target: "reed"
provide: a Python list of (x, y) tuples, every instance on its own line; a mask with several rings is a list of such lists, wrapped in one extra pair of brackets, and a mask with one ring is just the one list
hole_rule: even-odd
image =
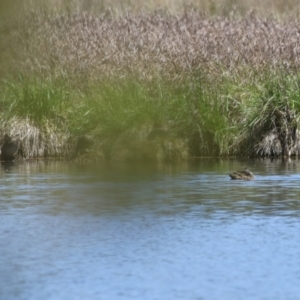
[(283, 143), (287, 143), (289, 153), (284, 155), (298, 155), (300, 148), (300, 136), (297, 128), (300, 120), (300, 87), (299, 74), (295, 75), (285, 74), (281, 72), (277, 74), (272, 73), (272, 77), (267, 76), (264, 80), (259, 88), (259, 92), (253, 99), (252, 105), (248, 108), (247, 120), (244, 127), (242, 136), (247, 137), (248, 143), (248, 152), (254, 155), (272, 155), (279, 156), (283, 154)]
[[(48, 155), (55, 156), (60, 154), (73, 156), (75, 142), (74, 137), (84, 134), (92, 134), (99, 157), (115, 160), (183, 160), (195, 156), (212, 155), (216, 156), (237, 154), (242, 155), (279, 155), (281, 151), (276, 134), (276, 111), (280, 111), (293, 116), (292, 122), (296, 127), (300, 119), (299, 95), (300, 91), (299, 76), (268, 71), (264, 74), (256, 74), (255, 80), (241, 81), (237, 78), (223, 76), (221, 81), (213, 81), (202, 74), (197, 74), (187, 77), (185, 82), (181, 77), (178, 84), (161, 77), (153, 78), (151, 82), (132, 77), (109, 80), (96, 81), (83, 88), (74, 89), (73, 84), (66, 84), (65, 80), (45, 83), (35, 80), (28, 81), (21, 78), (13, 82), (6, 82), (2, 91), (2, 119), (12, 126), (13, 130), (8, 131), (9, 126), (4, 126), (3, 132), (17, 133), (16, 128), (22, 128), (18, 133), (30, 140), (39, 141), (33, 154), (29, 154), (31, 150), (26, 150), (27, 156), (43, 156), (46, 148)], [(293, 154), (299, 153), (298, 142), (294, 142)], [(34, 143), (26, 142), (29, 149)], [(13, 124), (6, 120), (14, 120)], [(27, 134), (27, 130), (35, 134)]]
[[(2, 128), (2, 132), (16, 133), (18, 127), (27, 128), (30, 133), (20, 129), (26, 148), (26, 157), (49, 155), (72, 156), (77, 135), (92, 134), (95, 150), (85, 155), (101, 159), (175, 161), (203, 155), (273, 155), (282, 151), (277, 142), (279, 113), (286, 116), (280, 120), (288, 130), (295, 128), (299, 121), (299, 51), (298, 34), (300, 24), (296, 19), (265, 17), (252, 13), (244, 14), (234, 11), (230, 13), (206, 14), (190, 9), (167, 11), (128, 12), (118, 15), (109, 10), (96, 16), (81, 8), (67, 12), (40, 10), (11, 23), (1, 24), (0, 37), (0, 64), (2, 119), (7, 125)], [(295, 138), (292, 153), (298, 153), (298, 142)], [(292, 122), (288, 121), (289, 114), (293, 114)], [(32, 138), (36, 141), (33, 148)]]
[(3, 47), (1, 56), (6, 57), (0, 61), (2, 68), (2, 76), (6, 76), (3, 70), (9, 70), (9, 74), (24, 74), (28, 76), (35, 75), (45, 78), (65, 75), (77, 79), (82, 84), (92, 79), (120, 77), (130, 74), (139, 74), (140, 79), (149, 80), (155, 72), (170, 78), (178, 77), (195, 70), (203, 70), (211, 76), (219, 76), (221, 72), (230, 73), (233, 77), (241, 67), (247, 66), (252, 70), (262, 70), (268, 68), (282, 68), (293, 71), (299, 68), (299, 59), (300, 49), (298, 41), (299, 22), (290, 20), (280, 21), (273, 18), (262, 18), (250, 13), (243, 18), (212, 17), (195, 11), (190, 11), (183, 14), (173, 15), (166, 11), (160, 11), (149, 14), (137, 14), (128, 13), (119, 18), (115, 19), (108, 15), (95, 16), (87, 13), (64, 14), (60, 15), (42, 14), (33, 14), (23, 19), (8, 35), (5, 28), (0, 38)]
[[(92, 133), (99, 151), (109, 159), (120, 160), (136, 158), (154, 160), (179, 160), (186, 159), (190, 156), (227, 153), (230, 141), (229, 134), (227, 130), (227, 118), (223, 101), (219, 101), (218, 94), (200, 77), (194, 78), (193, 82), (188, 80), (177, 86), (160, 77), (149, 82), (145, 82), (135, 78), (123, 78), (115, 81), (110, 80), (95, 82), (84, 90), (74, 90), (72, 85), (67, 86), (63, 81), (60, 87), (57, 82), (45, 84), (35, 80), (29, 82), (22, 79), (13, 83), (6, 83), (3, 93), (2, 106), (5, 112), (3, 119), (10, 119), (16, 116), (21, 120), (28, 120), (37, 127), (41, 128), (40, 132), (47, 136), (51, 124), (60, 132), (65, 128), (64, 143), (70, 135), (78, 136), (88, 133)], [(69, 148), (68, 156), (72, 156), (72, 149)]]

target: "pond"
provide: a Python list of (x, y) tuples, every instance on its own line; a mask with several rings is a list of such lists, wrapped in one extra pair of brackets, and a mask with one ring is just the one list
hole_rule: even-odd
[[(275, 160), (201, 159), (184, 164), (170, 165), (131, 164), (83, 165), (59, 161), (24, 162), (0, 166), (0, 299), (13, 300), (53, 299), (57, 300), (102, 299), (186, 299), (232, 299), (297, 299), (300, 294), (300, 221), (300, 162), (296, 160), (283, 161)], [(246, 166), (257, 175), (254, 181), (240, 181), (230, 180), (228, 173)]]

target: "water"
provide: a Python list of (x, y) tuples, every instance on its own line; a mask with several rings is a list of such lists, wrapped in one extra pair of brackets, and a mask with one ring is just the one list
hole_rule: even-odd
[[(105, 165), (85, 166), (62, 162), (35, 162), (0, 166), (0, 299), (12, 300), (59, 299), (121, 299), (191, 299), (195, 300), (214, 299), (298, 299), (300, 294), (300, 221), (300, 163), (295, 160), (287, 162), (266, 160), (262, 161), (211, 160), (205, 159), (188, 164), (167, 166), (131, 165)], [(226, 173), (243, 168), (247, 165), (256, 175), (255, 181), (231, 181)]]

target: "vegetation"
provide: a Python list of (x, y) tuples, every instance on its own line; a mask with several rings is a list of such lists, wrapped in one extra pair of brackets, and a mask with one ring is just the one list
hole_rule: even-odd
[(136, 160), (175, 161), (197, 156), (298, 154), (300, 143), (297, 129), (300, 119), (300, 76), (298, 72), (300, 52), (299, 41), (300, 24), (296, 13), (297, 3), (290, 2), (283, 13), (279, 14), (281, 1), (272, 1), (270, 16), (262, 15), (264, 1), (255, 13), (249, 11), (252, 1), (202, 1), (203, 7), (198, 7), (196, 2), (188, 7), (182, 2), (173, 0), (169, 9), (156, 10), (155, 0), (144, 9), (133, 1), (120, 8), (117, 3), (112, 7), (103, 0), (101, 8), (98, 1), (64, 1), (52, 5), (54, 9), (35, 3), (36, 7), (25, 9), (25, 13), (17, 18), (12, 13), (0, 23), (0, 90), (2, 133), (19, 134), (23, 142), (23, 156), (28, 158), (42, 156), (73, 156), (77, 138), (88, 133), (94, 142), (92, 147), (82, 156), (117, 161)]

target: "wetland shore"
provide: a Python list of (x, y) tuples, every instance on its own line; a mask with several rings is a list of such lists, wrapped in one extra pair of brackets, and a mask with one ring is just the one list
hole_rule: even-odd
[(158, 161), (181, 161), (200, 156), (297, 156), (300, 149), (300, 136), (298, 130), (300, 107), (300, 46), (300, 22), (295, 18), (278, 18), (251, 12), (241, 15), (232, 11), (225, 14), (211, 14), (194, 8), (176, 12), (163, 9), (145, 12), (127, 11), (117, 15), (107, 9), (97, 14), (84, 10), (51, 12), (38, 10), (25, 13), (19, 19), (13, 18), (1, 22), (0, 38), (1, 44), (0, 54), (1, 140), (6, 133), (11, 136), (18, 135), (22, 141), (22, 158), (44, 157), (72, 157), (79, 156), (100, 160), (127, 161), (143, 160)]

